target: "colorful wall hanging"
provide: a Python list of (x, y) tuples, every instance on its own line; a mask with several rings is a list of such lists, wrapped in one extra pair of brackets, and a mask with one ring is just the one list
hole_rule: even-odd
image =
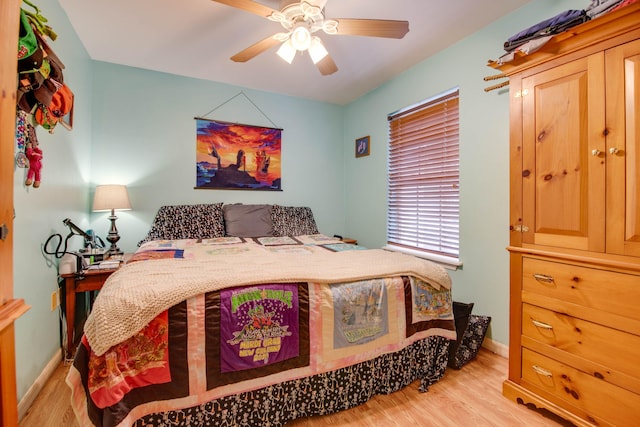
[(281, 135), (282, 129), (239, 124), (196, 118), (197, 127), (196, 148), (196, 189), (241, 189), (281, 191)]

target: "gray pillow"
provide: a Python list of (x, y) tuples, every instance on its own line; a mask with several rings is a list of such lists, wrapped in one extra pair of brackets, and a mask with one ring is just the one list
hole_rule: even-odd
[(271, 205), (254, 205), (230, 204), (223, 206), (223, 211), (226, 233), (227, 236), (243, 237), (258, 237), (273, 236), (273, 228), (271, 214)]

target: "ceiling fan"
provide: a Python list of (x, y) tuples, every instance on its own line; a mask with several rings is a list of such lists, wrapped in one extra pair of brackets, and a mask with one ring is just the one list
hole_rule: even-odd
[(252, 0), (211, 0), (264, 17), (272, 21), (280, 23), (285, 30), (268, 37), (237, 53), (230, 59), (236, 62), (246, 62), (274, 46), (281, 44), (277, 54), (290, 64), (293, 60), (297, 51), (308, 51), (312, 60), (322, 75), (329, 75), (339, 70), (324, 46), (321, 39), (312, 34), (320, 30), (327, 34), (369, 36), (402, 39), (409, 30), (409, 25), (407, 21), (369, 19), (347, 19), (343, 18), (325, 19), (324, 8), (327, 0), (282, 0), (280, 11)]

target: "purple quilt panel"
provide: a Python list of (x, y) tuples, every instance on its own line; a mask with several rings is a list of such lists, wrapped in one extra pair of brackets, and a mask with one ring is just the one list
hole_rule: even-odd
[(299, 315), (298, 284), (265, 284), (234, 288), (220, 291), (220, 369), (222, 373), (239, 371), (261, 367), (294, 358), (299, 357)]

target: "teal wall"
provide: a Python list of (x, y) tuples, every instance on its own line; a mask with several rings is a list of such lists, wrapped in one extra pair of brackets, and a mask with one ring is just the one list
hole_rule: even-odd
[[(344, 161), (342, 150), (343, 108), (335, 105), (255, 91), (227, 85), (115, 65), (96, 61), (94, 66), (91, 180), (93, 184), (119, 183), (128, 185), (133, 210), (118, 213), (118, 228), (122, 237), (120, 246), (125, 250), (133, 251), (137, 242), (144, 237), (159, 206), (169, 204), (226, 202), (259, 203), (272, 203), (310, 206), (314, 211), (320, 230), (327, 234), (345, 233), (344, 189)], [(282, 191), (195, 190), (195, 117), (205, 115), (209, 118), (231, 122), (282, 128)], [(106, 235), (108, 228), (107, 213), (95, 213), (92, 219), (98, 235)]]
[[(51, 294), (57, 290), (57, 259), (43, 254), (43, 244), (52, 233), (62, 233), (64, 238), (68, 231), (61, 222), (68, 217), (82, 227), (88, 227), (90, 206), (88, 186), (90, 177), (92, 85), (93, 64), (71, 27), (64, 13), (54, 0), (39, 0), (37, 4), (58, 34), (58, 41), (50, 45), (65, 64), (64, 79), (76, 95), (73, 132), (57, 126), (52, 135), (41, 128), (37, 128), (38, 140), (43, 151), (41, 188), (24, 187), (25, 169), (16, 169), (14, 176), (14, 297), (23, 299), (32, 308), (15, 323), (18, 395), (21, 399), (46, 365), (60, 350), (59, 315), (58, 310), (51, 310)], [(73, 244), (82, 243), (72, 239)]]
[[(475, 303), (473, 313), (492, 315), (492, 323), (488, 336), (501, 343), (508, 344), (509, 271), (507, 246), (509, 239), (508, 197), (509, 123), (508, 88), (485, 93), (484, 88), (501, 81), (484, 82), (483, 77), (499, 73), (486, 65), (489, 59), (497, 59), (503, 52), (502, 45), (508, 37), (533, 24), (568, 9), (583, 9), (590, 2), (574, 0), (537, 0), (507, 16), (415, 66), (345, 108), (345, 184), (348, 233), (366, 246), (378, 247), (386, 244), (386, 168), (387, 114), (430, 98), (451, 88), (460, 87), (460, 257), (464, 267), (451, 273), (454, 300)], [(354, 158), (354, 139), (365, 135), (371, 135), (371, 156), (362, 158)]]
[[(76, 95), (74, 131), (58, 128), (53, 135), (37, 129), (44, 155), (43, 181), (41, 189), (23, 187), (24, 170), (15, 170), (15, 198), (14, 277), (16, 298), (23, 298), (33, 308), (16, 322), (16, 339), (18, 394), (21, 399), (59, 349), (59, 313), (50, 309), (50, 295), (56, 288), (56, 261), (43, 254), (42, 246), (51, 233), (68, 233), (61, 220), (68, 217), (82, 227), (93, 227), (100, 236), (106, 235), (109, 224), (106, 213), (89, 213), (95, 184), (126, 183), (134, 210), (118, 213), (119, 246), (126, 251), (135, 251), (137, 241), (144, 236), (158, 207), (165, 204), (224, 202), (267, 203), (311, 206), (323, 234), (341, 233), (358, 239), (364, 246), (377, 247), (385, 244), (387, 114), (457, 86), (461, 92), (461, 254), (463, 269), (451, 272), (456, 300), (476, 302), (474, 312), (493, 316), (491, 337), (502, 344), (508, 344), (508, 177), (508, 90), (485, 93), (483, 77), (495, 73), (485, 62), (499, 57), (504, 39), (525, 27), (567, 9), (584, 8), (588, 2), (573, 0), (537, 0), (408, 70), (350, 105), (340, 106), (90, 60), (56, 0), (41, 0), (38, 4), (61, 37), (52, 46), (66, 64), (65, 79)], [(207, 118), (283, 128), (283, 192), (195, 190), (195, 118), (215, 109)], [(371, 156), (354, 159), (354, 138), (371, 135)], [(241, 91), (256, 105), (241, 96), (222, 106)]]

